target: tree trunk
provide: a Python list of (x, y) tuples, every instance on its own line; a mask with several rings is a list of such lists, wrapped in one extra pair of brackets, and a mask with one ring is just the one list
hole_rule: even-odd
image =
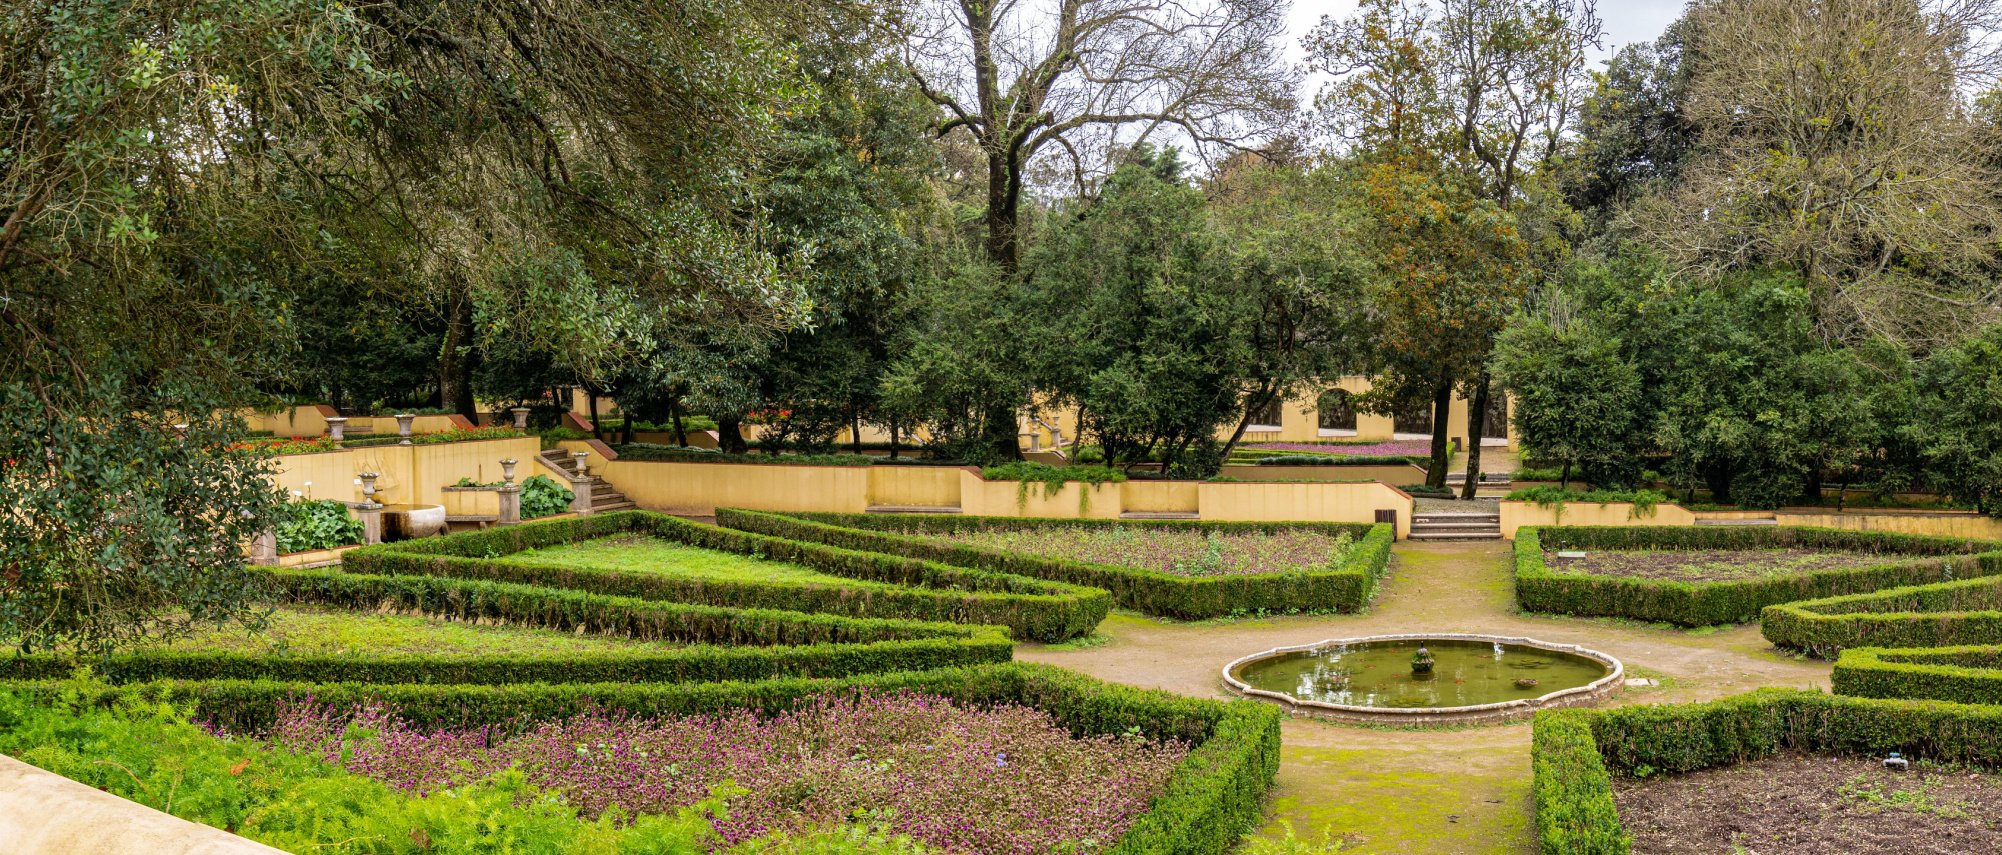
[(861, 419), (859, 411), (851, 410), (850, 418), (853, 442), (853, 452), (861, 455), (864, 451), (862, 438), (860, 433), (861, 429)]
[(678, 398), (670, 398), (668, 404), (674, 441), (677, 446), (684, 447), (688, 445), (680, 403)]
[(894, 460), (899, 458), (900, 436), (900, 426), (893, 418), (889, 423), (888, 427), (889, 447), (889, 458)]
[(1020, 447), (1019, 428), (1014, 407), (1004, 404), (990, 404), (984, 416), (983, 439), (990, 455), (995, 459), (1003, 461), (1022, 459)]
[(1705, 468), (1704, 476), (1706, 484), (1711, 493), (1711, 501), (1716, 504), (1723, 505), (1731, 504), (1731, 489), (1732, 473), (1728, 467), (1714, 464)]
[(1276, 392), (1268, 386), (1263, 388), (1254, 398), (1247, 400), (1247, 404), (1230, 438), (1223, 449), (1219, 462), (1219, 472), (1247, 431), (1252, 415), (1268, 405)]
[(1430, 465), (1427, 472), (1426, 486), (1441, 489), (1445, 488), (1450, 460), (1450, 451), (1447, 439), (1448, 434), (1452, 383), (1448, 380), (1439, 383), (1434, 391)]
[(587, 387), (587, 397), (588, 413), (591, 424), (593, 437), (602, 441), (602, 430), (599, 417), (598, 395), (595, 388)]
[(1461, 499), (1470, 501), (1476, 497), (1480, 474), (1480, 462), (1485, 425), (1485, 418), (1491, 392), (1492, 381), (1484, 370), (1480, 375), (1474, 398), (1470, 401), (1467, 420), (1468, 436), (1468, 457)]
[(463, 294), (455, 297), (450, 307), (444, 339), (439, 352), (439, 380), (440, 406), (447, 407), (477, 423), (478, 414), (472, 387), (473, 358), (472, 353), (473, 322), (471, 297)]
[(719, 449), (725, 453), (743, 454), (749, 449), (741, 433), (741, 416), (733, 415), (717, 415), (716, 420), (719, 430)]
[(630, 444), (634, 442), (634, 423), (635, 419), (633, 413), (629, 411), (624, 413), (622, 428), (620, 434), (622, 443), (626, 444)]
[(1568, 491), (1568, 482), (1572, 469), (1572, 462), (1566, 461), (1563, 465), (1560, 477), (1560, 491)]
[(987, 156), (988, 182), (986, 208), (983, 219), (987, 234), (985, 247), (988, 260), (1010, 275), (1017, 269), (1018, 249), (1016, 237), (1017, 223), (1018, 177), (1010, 156), (1005, 152), (989, 152)]

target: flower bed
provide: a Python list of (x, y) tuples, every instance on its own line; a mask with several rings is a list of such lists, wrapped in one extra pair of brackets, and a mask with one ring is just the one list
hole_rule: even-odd
[[(1238, 614), (1337, 611), (1359, 611), (1366, 607), (1387, 564), (1394, 533), (1388, 524), (1294, 523), (1259, 523), (1176, 521), (1057, 520), (947, 515), (839, 514), (819, 513), (779, 514), (718, 508), (719, 524), (759, 533), (1024, 576), (1088, 585), (1108, 590), (1120, 605), (1145, 613), (1181, 619), (1204, 619)], [(1093, 563), (1062, 555), (1040, 555), (987, 546), (956, 543), (949, 538), (961, 532), (1054, 532), (1064, 538), (1067, 531), (1102, 532), (1118, 529), (1206, 538), (1311, 533), (1335, 545), (1347, 537), (1340, 560), (1331, 558), (1315, 569), (1261, 574), (1201, 576), (1178, 575), (1131, 562)]]
[(1532, 748), (1533, 788), (1539, 849), (1543, 855), (1626, 855), (1632, 843), (1621, 823), (1614, 796), (1614, 777), (1688, 772), (1769, 757), (1784, 751), (1870, 757), (1894, 751), (1933, 762), (2002, 770), (2002, 708), (1937, 702), (1840, 697), (1805, 691), (1768, 689), (1707, 703), (1539, 712), (1535, 720)]
[(1125, 833), (1189, 752), (1183, 741), (1154, 742), (1135, 734), (1074, 737), (1048, 714), (1016, 703), (973, 708), (932, 694), (868, 691), (811, 698), (768, 718), (745, 709), (691, 716), (654, 718), (593, 711), (514, 734), (487, 726), (436, 730), (413, 726), (377, 703), (345, 711), (311, 701), (284, 703), (267, 738), (277, 747), (317, 757), (416, 795), (435, 793), (491, 778), (511, 768), (590, 819), (615, 806), (626, 814), (671, 814), (722, 791), (726, 812), (711, 823), (724, 844), (736, 844), (781, 832), (801, 832), (861, 815), (881, 816), (880, 829), (943, 851), (1017, 855), (1096, 850)]
[[(666, 720), (698, 716), (748, 723), (739, 710), (768, 718), (854, 698), (883, 698), (907, 691), (949, 700), (957, 710), (994, 710), (1013, 705), (1038, 711), (1061, 732), (1103, 747), (1083, 749), (1090, 756), (1120, 756), (1142, 741), (1157, 751), (1184, 751), (1122, 834), (1104, 828), (1082, 851), (1134, 855), (1168, 852), (1204, 855), (1228, 853), (1261, 812), (1262, 800), (1278, 767), (1280, 712), (1250, 701), (1220, 702), (1108, 684), (1046, 666), (1003, 664), (969, 668), (872, 675), (835, 680), (779, 680), (691, 685), (533, 683), (513, 686), (321, 684), (235, 681), (173, 682), (79, 689), (67, 684), (13, 684), (14, 695), (46, 703), (68, 697), (83, 711), (127, 699), (144, 704), (173, 703), (216, 728), (238, 733), (271, 732), (286, 703), (312, 700), (324, 709), (347, 710), (369, 704), (396, 715), (408, 731), (481, 732), (494, 739), (536, 733), (540, 723)], [(575, 815), (578, 807), (546, 797), (518, 770), (476, 785), (434, 794), (436, 815), (403, 827), (427, 831), (460, 817), (463, 796), (498, 789), (511, 794), (492, 803)], [(59, 771), (132, 797), (157, 799), (163, 788), (126, 780), (89, 752), (104, 750), (105, 740), (81, 739)], [(255, 816), (320, 816), (311, 803), (271, 807), (262, 800), (288, 793), (281, 787), (241, 787), (232, 812), (202, 812), (213, 803), (173, 804), (176, 813), (206, 820)], [(964, 740), (924, 733), (965, 763), (941, 763), (937, 774), (972, 775), (983, 757), (1014, 759), (1014, 751), (998, 744), (991, 756), (970, 734)], [(351, 824), (332, 821), (294, 826), (289, 841), (302, 848), (335, 843), (322, 851), (354, 851)], [(1012, 732), (1034, 734), (1032, 757), (1077, 757), (1053, 750), (1058, 733), (1016, 712), (995, 722), (1025, 722), (1036, 727)], [(1128, 803), (1120, 793), (1063, 792), (1051, 797), (1102, 807), (1100, 818)], [(950, 803), (943, 819), (994, 816), (995, 805)], [(945, 829), (945, 833), (1005, 835), (1042, 833), (1031, 822), (1020, 829)], [(863, 822), (930, 821), (931, 816), (897, 817), (867, 811), (852, 819)], [(847, 761), (867, 779), (882, 760), (848, 754)], [(424, 808), (368, 801), (402, 821)], [(573, 820), (578, 838), (617, 823)], [(664, 781), (682, 769), (647, 758)], [(325, 815), (344, 818), (353, 803), (337, 799)], [(823, 781), (831, 795), (860, 791), (839, 781)], [(778, 794), (804, 806), (813, 794), (795, 789)], [(839, 752), (822, 751), (815, 759), (842, 769)], [(509, 829), (507, 811), (495, 810), (496, 829)], [(260, 783), (271, 783), (264, 764), (253, 756)], [(223, 764), (203, 768), (226, 780), (231, 776)], [(1067, 817), (1038, 815), (1035, 820), (1061, 825)], [(990, 782), (975, 792), (1001, 794)], [(925, 794), (891, 794), (920, 800)], [(1050, 794), (1048, 787), (1024, 795)]]
[[(1696, 626), (1752, 620), (1766, 606), (1817, 597), (1877, 590), (1893, 586), (2002, 573), (2002, 552), (1985, 558), (1971, 553), (1994, 545), (1947, 538), (1799, 527), (1704, 527), (1686, 526), (1586, 527), (1523, 527), (1515, 532), (1515, 589), (1518, 602), (1527, 611), (1586, 616), (1612, 616)], [(1701, 550), (1713, 552), (1788, 549), (1866, 553), (1879, 557), (1858, 567), (1723, 581), (1697, 581), (1593, 575), (1546, 561), (1546, 550)]]
[(1980, 568), (1963, 574), (1977, 577), (1954, 581), (1894, 588), (1869, 593), (1783, 603), (1765, 608), (1761, 615), (1761, 633), (1776, 646), (1827, 657), (1851, 647), (1928, 647), (1980, 644), (2002, 644), (2002, 552), (1979, 555)]
[[(441, 576), (491, 580), (678, 602), (854, 616), (878, 616), (1007, 626), (1017, 639), (1060, 641), (1089, 634), (1111, 609), (1111, 598), (1105, 592), (1062, 583), (750, 534), (644, 511), (624, 511), (367, 547), (347, 554), (344, 564), (356, 572)], [(521, 551), (624, 533), (636, 533), (697, 547), (799, 565), (829, 576), (881, 584), (858, 585), (799, 583), (755, 578), (714, 578), (544, 563), (514, 556)]]

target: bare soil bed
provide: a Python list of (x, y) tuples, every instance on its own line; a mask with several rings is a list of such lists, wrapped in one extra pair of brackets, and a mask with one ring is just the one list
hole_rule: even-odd
[(1688, 855), (1741, 852), (1756, 855), (1875, 855), (1879, 853), (1934, 853), (1941, 855), (2002, 852), (2002, 775), (1938, 768), (1921, 763), (1904, 772), (1885, 770), (1880, 760), (1783, 753), (1771, 758), (1685, 774), (1646, 779), (1616, 778), (1615, 799), (1623, 826), (1633, 838), (1635, 855)]
[(1726, 581), (1806, 574), (1819, 571), (1868, 567), (1898, 560), (1898, 557), (1858, 552), (1795, 549), (1745, 550), (1593, 550), (1583, 559), (1559, 559), (1557, 550), (1545, 550), (1545, 560), (1553, 570), (1602, 576), (1674, 580), (1694, 582)]

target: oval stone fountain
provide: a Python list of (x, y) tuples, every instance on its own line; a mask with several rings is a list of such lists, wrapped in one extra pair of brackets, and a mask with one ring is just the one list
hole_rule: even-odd
[(1226, 684), (1239, 694), (1281, 702), (1297, 713), (1349, 722), (1419, 725), (1495, 722), (1525, 717), (1540, 709), (1595, 703), (1621, 687), (1625, 670), (1616, 658), (1592, 650), (1526, 638), (1460, 634), (1410, 634), (1331, 640), (1309, 645), (1277, 648), (1232, 661), (1222, 672)]

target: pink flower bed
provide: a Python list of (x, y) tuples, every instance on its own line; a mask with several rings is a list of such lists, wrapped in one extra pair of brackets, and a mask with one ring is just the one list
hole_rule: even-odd
[(1342, 563), (1353, 546), (1351, 538), (1304, 531), (1222, 533), (1132, 526), (1098, 527), (1053, 526), (1023, 529), (993, 528), (945, 532), (901, 531), (905, 536), (930, 537), (963, 544), (1040, 556), (1150, 569), (1188, 577), (1236, 576), (1332, 569)]
[(534, 784), (558, 794), (589, 817), (616, 805), (630, 813), (664, 812), (694, 804), (714, 793), (725, 793), (726, 813), (711, 820), (725, 846), (779, 831), (821, 827), (866, 815), (941, 852), (1031, 855), (1060, 851), (1086, 853), (1108, 848), (1147, 807), (1189, 748), (1181, 743), (1156, 744), (1136, 736), (1077, 739), (1043, 712), (1022, 706), (968, 707), (934, 696), (902, 692), (818, 699), (799, 709), (764, 720), (749, 712), (661, 719), (595, 713), (543, 724), (514, 737), (492, 728), (421, 731), (375, 707), (340, 711), (309, 701), (286, 705), (267, 739), (276, 746), (315, 755), (408, 791), (426, 794), (518, 766)]
[(1421, 456), (1430, 454), (1430, 443), (1425, 441), (1385, 441), (1370, 443), (1338, 444), (1320, 443), (1264, 443), (1246, 444), (1244, 448), (1267, 451), (1283, 451), (1365, 457)]

